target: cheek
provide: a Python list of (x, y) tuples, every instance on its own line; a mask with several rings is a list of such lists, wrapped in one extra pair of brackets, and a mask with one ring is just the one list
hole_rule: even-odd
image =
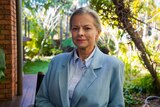
[(96, 33), (92, 34), (95, 35), (91, 38), (94, 39), (96, 41), (97, 41), (99, 37), (98, 34), (94, 34)]
[(72, 37), (74, 34), (74, 32), (71, 32)]
[(75, 38), (76, 36), (77, 35), (73, 32), (71, 32), (72, 38)]
[(96, 36), (92, 36), (94, 35), (91, 36), (87, 38), (90, 43), (94, 43), (96, 40)]
[(72, 39), (74, 42), (75, 38), (72, 34)]

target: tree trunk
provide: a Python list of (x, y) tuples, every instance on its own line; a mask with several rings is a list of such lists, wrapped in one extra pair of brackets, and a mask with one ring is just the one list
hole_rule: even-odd
[(67, 19), (66, 20), (66, 30), (65, 39), (68, 39), (69, 33), (69, 22), (68, 24), (69, 17), (70, 16), (66, 15)]
[(47, 33), (44, 29), (44, 36), (42, 41), (41, 42), (41, 46), (39, 51), (37, 55), (39, 59), (39, 56), (41, 56), (44, 46), (44, 44), (46, 40), (49, 36), (49, 30)]
[(62, 19), (63, 17), (61, 15), (60, 22), (60, 49), (62, 49), (62, 45), (63, 35), (63, 30), (62, 23)]
[(138, 33), (133, 27), (130, 20), (129, 19), (130, 11), (127, 7), (126, 9), (123, 1), (124, 0), (112, 0), (116, 8), (116, 13), (120, 22), (121, 23), (122, 23), (123, 28), (127, 31), (135, 45), (140, 52), (140, 55), (144, 63), (144, 66), (147, 68), (151, 75), (153, 79), (155, 89), (155, 93), (159, 95), (160, 95), (160, 82), (158, 78), (156, 69), (154, 69), (152, 62), (147, 52), (146, 51), (145, 45), (143, 43), (142, 39), (138, 34)]

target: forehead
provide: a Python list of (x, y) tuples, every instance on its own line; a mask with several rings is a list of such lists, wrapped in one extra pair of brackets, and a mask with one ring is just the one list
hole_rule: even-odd
[(94, 24), (95, 22), (95, 20), (92, 15), (91, 15), (87, 13), (85, 14), (80, 14), (74, 15), (72, 20), (71, 23), (72, 25), (83, 24)]

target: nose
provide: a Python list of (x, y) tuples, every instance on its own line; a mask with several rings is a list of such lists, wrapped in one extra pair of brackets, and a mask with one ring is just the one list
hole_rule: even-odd
[(84, 31), (81, 27), (78, 31), (78, 35), (81, 36), (85, 35), (84, 34)]

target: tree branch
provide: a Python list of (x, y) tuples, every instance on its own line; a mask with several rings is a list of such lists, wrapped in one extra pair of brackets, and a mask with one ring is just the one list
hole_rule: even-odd
[(130, 17), (133, 18), (133, 19), (138, 21), (139, 22), (151, 27), (152, 28), (156, 29), (156, 30), (160, 31), (160, 29), (156, 27), (151, 26), (147, 23), (143, 21), (132, 16)]

